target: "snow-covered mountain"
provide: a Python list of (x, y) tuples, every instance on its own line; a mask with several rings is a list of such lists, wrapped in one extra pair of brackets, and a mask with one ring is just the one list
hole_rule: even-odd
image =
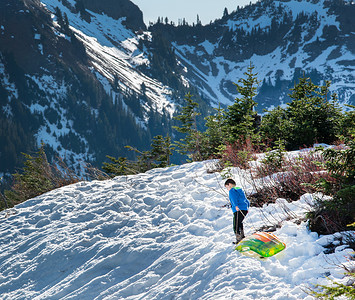
[(290, 101), (287, 95), (294, 84), (303, 74), (308, 75), (317, 83), (321, 83), (325, 80), (332, 80), (331, 90), (338, 93), (339, 100), (344, 103), (355, 103), (355, 17), (355, 5), (353, 1), (304, 0), (264, 0), (251, 5), (241, 8), (206, 26), (197, 25), (191, 26), (183, 25), (175, 27), (170, 24), (158, 23), (151, 27), (151, 31), (159, 31), (174, 45), (175, 53), (182, 64), (186, 67), (184, 76), (194, 85), (198, 87), (201, 93), (214, 104), (221, 103), (228, 104), (236, 97), (236, 88), (232, 83), (239, 80), (251, 62), (255, 67), (254, 71), (260, 81), (258, 98), (259, 110)]
[(106, 155), (116, 156), (131, 156), (123, 146), (130, 145), (143, 149), (149, 145), (152, 137), (159, 134), (172, 136), (173, 115), (186, 93), (191, 92), (199, 103), (203, 116), (210, 112), (212, 106), (231, 104), (236, 95), (236, 87), (232, 84), (240, 79), (250, 63), (254, 65), (260, 81), (257, 109), (268, 108), (288, 101), (287, 93), (304, 71), (318, 83), (326, 79), (332, 81), (331, 90), (338, 92), (341, 102), (354, 103), (355, 83), (354, 77), (355, 59), (354, 18), (355, 6), (352, 1), (302, 0), (261, 1), (243, 8), (239, 8), (208, 25), (173, 24), (163, 21), (146, 28), (139, 8), (128, 0), (21, 0), (17, 1), (5, 0), (0, 2), (0, 161), (0, 173), (12, 172), (15, 166), (21, 166), (20, 152), (28, 152), (35, 149), (43, 141), (46, 145), (49, 156), (60, 156), (72, 165), (79, 167), (81, 161), (89, 161), (100, 166)]
[[(2, 300), (33, 299), (105, 299), (109, 300), (124, 299), (190, 299), (246, 299), (313, 299), (304, 292), (316, 284), (329, 284), (331, 279), (345, 284), (343, 265), (350, 268), (353, 263), (347, 258), (354, 252), (344, 242), (344, 233), (322, 236), (310, 232), (302, 219), (314, 200), (314, 195), (306, 194), (298, 201), (290, 203), (283, 199), (278, 199), (275, 204), (251, 208), (244, 222), (246, 234), (250, 234), (264, 226), (281, 225), (275, 233), (286, 245), (286, 249), (274, 256), (266, 259), (253, 258), (233, 250), (232, 210), (223, 206), (227, 203), (226, 192), (222, 187), (224, 181), (219, 175), (206, 173), (214, 164), (210, 161), (152, 170), (147, 173), (104, 181), (82, 182), (55, 190), (25, 202), (12, 209), (0, 213), (0, 292)], [(248, 172), (235, 168), (232, 173), (236, 181), (248, 193), (252, 192), (252, 186), (248, 181)]]
[(164, 134), (172, 130), (170, 124), (175, 105), (171, 98), (172, 89), (158, 81), (143, 74), (137, 67), (147, 62), (147, 58), (138, 47), (140, 36), (144, 35), (149, 40), (149, 33), (143, 31), (145, 27), (140, 10), (128, 0), (112, 1), (95, 1), (21, 0), (21, 1), (1, 1), (0, 54), (1, 133), (1, 172), (12, 171), (19, 161), (20, 152), (27, 152), (34, 149), (43, 141), (47, 146), (47, 152), (52, 155), (59, 155), (72, 165), (79, 167), (80, 161), (91, 161), (100, 165), (107, 155), (129, 155), (123, 146), (128, 144), (142, 149), (148, 146), (153, 135)]

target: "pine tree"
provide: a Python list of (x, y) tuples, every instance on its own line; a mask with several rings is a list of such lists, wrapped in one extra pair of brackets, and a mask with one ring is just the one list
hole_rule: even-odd
[(172, 149), (171, 139), (169, 136), (165, 137), (158, 135), (153, 138), (151, 145), (151, 150), (141, 151), (134, 147), (130, 146), (125, 147), (131, 151), (133, 151), (137, 154), (136, 161), (131, 161), (124, 157), (115, 158), (110, 156), (105, 156), (112, 161), (110, 163), (104, 162), (102, 169), (106, 172), (111, 176), (115, 176), (135, 174), (145, 172), (151, 169), (161, 167), (161, 168), (166, 167), (170, 164), (170, 157), (172, 154)]
[(247, 70), (244, 74), (246, 78), (239, 79), (239, 84), (235, 83), (238, 93), (242, 96), (239, 98), (235, 98), (235, 103), (228, 107), (226, 118), (226, 122), (228, 126), (229, 136), (229, 140), (232, 144), (238, 140), (245, 140), (248, 138), (255, 138), (255, 132), (257, 127), (256, 122), (257, 114), (255, 110), (257, 103), (254, 99), (257, 94), (257, 86), (259, 82), (257, 79), (256, 74), (253, 73), (254, 66), (250, 63), (250, 64)]
[(176, 126), (173, 126), (174, 129), (181, 133), (185, 135), (185, 137), (174, 143), (178, 147), (177, 152), (184, 155), (188, 154), (189, 158), (190, 158), (194, 161), (201, 160), (201, 132), (197, 131), (197, 126), (196, 117), (201, 114), (195, 111), (198, 107), (198, 103), (192, 100), (192, 96), (189, 92), (185, 97), (186, 105), (182, 107), (181, 114), (173, 118), (183, 123), (180, 127)]
[(291, 130), (292, 134), (290, 138), (291, 147), (309, 146), (316, 142), (331, 143), (336, 140), (336, 136), (339, 129), (339, 123), (341, 119), (341, 111), (339, 107), (336, 103), (337, 99), (335, 94), (332, 95), (331, 101), (328, 101), (327, 97), (329, 93), (330, 82), (326, 81), (324, 86), (318, 86), (312, 82), (310, 78), (302, 77), (296, 85), (290, 90), (292, 91), (289, 95), (292, 100), (288, 105), (287, 112), (290, 120)]
[(112, 161), (111, 162), (111, 163), (104, 162), (102, 168), (105, 172), (111, 176), (117, 176), (130, 174), (130, 168), (126, 157), (121, 157), (117, 158), (117, 159), (111, 156), (105, 156)]
[(70, 36), (73, 35), (72, 31), (71, 31), (69, 26), (70, 26), (68, 17), (66, 13), (64, 13), (63, 16), (63, 22), (65, 35), (66, 34)]
[(55, 15), (57, 19), (58, 24), (63, 30), (64, 26), (64, 21), (62, 13), (60, 9), (58, 8), (60, 7), (56, 7), (55, 10)]
[(349, 108), (353, 109), (345, 112), (341, 121), (340, 128), (341, 132), (339, 133), (345, 137), (350, 137), (351, 135), (355, 135), (355, 106), (353, 105), (344, 105), (347, 106)]
[(51, 170), (44, 151), (44, 144), (42, 146), (35, 156), (23, 153), (26, 159), (22, 173), (18, 173), (14, 174), (14, 184), (11, 191), (6, 191), (5, 194), (8, 199), (14, 204), (22, 202), (30, 198), (32, 198), (50, 190), (53, 189), (54, 185), (49, 178), (51, 178)]
[(330, 82), (326, 81), (322, 87), (315, 84), (308, 77), (302, 77), (294, 87), (289, 95), (292, 100), (285, 108), (278, 107), (271, 111), (263, 117), (261, 128), (263, 135), (274, 141), (280, 139), (286, 141), (286, 148), (290, 150), (299, 148), (305, 146), (312, 146), (315, 142), (324, 143), (331, 143), (335, 141), (340, 131), (341, 122), (344, 118), (337, 103), (337, 98), (335, 94), (331, 95), (331, 101), (328, 100)]
[(26, 159), (21, 173), (14, 174), (14, 182), (10, 190), (5, 191), (5, 195), (12, 205), (19, 203), (42, 194), (56, 188), (73, 183), (78, 181), (78, 177), (61, 161), (59, 162), (60, 168), (55, 165), (49, 164), (44, 148), (45, 144), (42, 144), (41, 149), (33, 155), (23, 153)]
[(158, 135), (153, 138), (153, 140), (151, 145), (150, 158), (151, 160), (155, 161), (155, 167), (166, 167), (170, 165), (170, 157), (172, 154), (172, 147), (170, 135), (164, 138), (162, 135)]
[(215, 114), (205, 117), (206, 122), (205, 126), (208, 127), (204, 133), (202, 146), (203, 145), (204, 152), (204, 158), (208, 159), (209, 158), (214, 157), (219, 154), (219, 150), (220, 146), (225, 144), (226, 140), (226, 133), (227, 131), (226, 126), (225, 115), (226, 113), (224, 109), (220, 107), (213, 109), (216, 111)]

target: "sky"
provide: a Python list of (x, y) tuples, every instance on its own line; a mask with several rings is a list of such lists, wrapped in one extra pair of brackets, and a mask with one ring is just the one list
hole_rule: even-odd
[(134, 3), (143, 11), (144, 22), (149, 26), (149, 22), (156, 22), (159, 17), (168, 17), (169, 21), (173, 21), (176, 25), (179, 19), (185, 18), (187, 22), (191, 24), (196, 22), (198, 14), (202, 24), (208, 24), (209, 22), (222, 17), (225, 8), (228, 8), (229, 13), (236, 9), (238, 5), (241, 7), (250, 3), (250, 2), (254, 3), (258, 0), (181, 0), (130, 0)]

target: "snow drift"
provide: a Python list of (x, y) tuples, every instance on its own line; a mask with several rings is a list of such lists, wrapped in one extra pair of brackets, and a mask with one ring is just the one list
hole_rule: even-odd
[[(146, 173), (132, 176), (123, 176), (104, 181), (82, 182), (55, 190), (25, 202), (0, 215), (0, 293), (3, 299), (234, 299), (303, 299), (310, 297), (305, 292), (306, 288), (315, 284), (329, 284), (327, 277), (342, 281), (344, 271), (338, 264), (347, 262), (347, 256), (353, 251), (345, 245), (338, 245), (341, 234), (320, 237), (315, 233), (309, 232), (304, 222), (293, 222), (303, 217), (315, 195), (304, 195), (298, 202), (288, 203), (280, 198), (277, 203), (258, 208), (252, 207), (245, 220), (246, 234), (250, 234), (264, 225), (282, 222), (282, 227), (274, 233), (288, 245), (284, 251), (268, 259), (260, 260), (239, 254), (233, 247), (232, 216), (231, 210), (222, 206), (228, 202), (220, 175), (206, 173), (206, 161), (150, 171)], [(250, 192), (251, 188), (243, 178), (241, 171), (234, 168), (236, 182)], [(328, 254), (324, 253), (328, 244), (333, 244), (335, 251)], [(12, 211), (12, 216), (4, 218)]]

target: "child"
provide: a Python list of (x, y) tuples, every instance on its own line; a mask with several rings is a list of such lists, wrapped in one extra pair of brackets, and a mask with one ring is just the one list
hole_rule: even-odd
[(233, 229), (236, 236), (236, 244), (244, 238), (243, 221), (244, 217), (247, 215), (250, 204), (249, 200), (246, 197), (244, 192), (241, 187), (236, 187), (236, 183), (233, 179), (229, 179), (225, 182), (225, 186), (229, 192), (229, 198), (231, 206), (233, 213)]

